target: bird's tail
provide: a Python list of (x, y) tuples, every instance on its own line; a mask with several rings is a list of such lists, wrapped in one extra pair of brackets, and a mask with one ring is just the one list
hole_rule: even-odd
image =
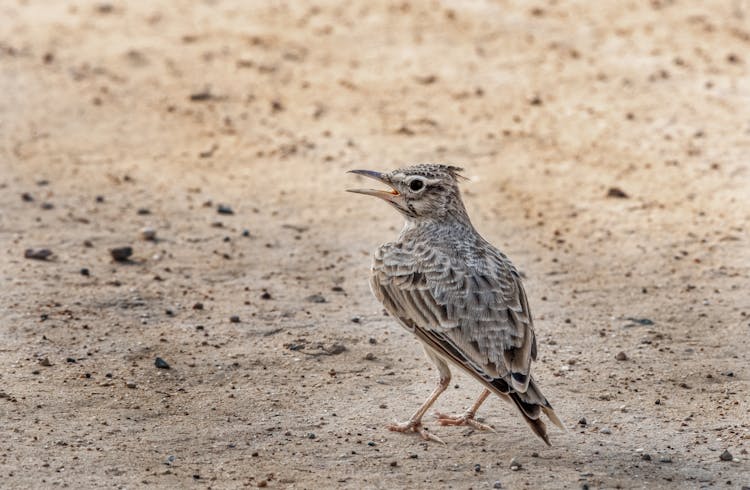
[(496, 391), (501, 397), (510, 399), (520, 411), (527, 423), (535, 434), (544, 441), (547, 445), (551, 445), (548, 437), (545, 423), (540, 419), (543, 412), (551, 422), (558, 427), (565, 430), (564, 426), (555, 413), (552, 407), (540, 390), (532, 378), (529, 382), (528, 388), (526, 392), (516, 392), (512, 391), (504, 393)]

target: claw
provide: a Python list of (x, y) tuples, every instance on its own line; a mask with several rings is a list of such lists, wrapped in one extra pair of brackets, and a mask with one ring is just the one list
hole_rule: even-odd
[(488, 425), (479, 422), (474, 418), (475, 414), (468, 412), (460, 416), (452, 416), (440, 413), (436, 413), (436, 417), (439, 424), (443, 426), (460, 426), (465, 425), (481, 431), (487, 431), (495, 433), (495, 429)]
[(446, 444), (442, 439), (431, 433), (422, 425), (421, 421), (407, 421), (409, 422), (390, 424), (385, 427), (392, 431), (405, 433), (408, 432), (414, 432), (419, 434), (425, 441), (434, 441), (442, 444)]

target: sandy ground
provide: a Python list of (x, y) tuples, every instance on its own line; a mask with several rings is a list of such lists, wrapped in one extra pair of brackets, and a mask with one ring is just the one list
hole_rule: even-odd
[[(750, 484), (750, 295), (750, 1), (556, 2), (247, 2), (236, 0), (95, 3), (6, 0), (0, 4), (0, 482), (6, 488), (104, 487), (437, 488), (739, 488)], [(542, 445), (510, 407), (493, 398), (479, 413), (497, 434), (430, 425), (446, 446), (387, 431), (384, 424), (405, 419), (428, 394), (437, 376), (415, 341), (386, 316), (367, 288), (369, 254), (401, 228), (401, 218), (383, 203), (342, 191), (359, 183), (348, 168), (388, 169), (429, 160), (466, 167), (465, 201), (476, 226), (524, 271), (541, 347), (535, 374), (569, 431), (551, 430), (552, 448)], [(468, 406), (480, 387), (460, 374), (436, 408), (455, 413)], [(127, 263), (113, 262), (109, 248), (130, 245), (135, 251)], [(23, 258), (27, 248), (49, 248), (54, 254), (45, 261)], [(153, 227), (157, 240), (142, 240), (143, 227)], [(154, 358), (162, 357), (172, 369), (157, 369)]]

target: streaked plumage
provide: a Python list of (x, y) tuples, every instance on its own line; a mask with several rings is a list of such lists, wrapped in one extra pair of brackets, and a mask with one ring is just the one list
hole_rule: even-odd
[[(441, 375), (441, 382), (428, 400), (407, 423), (390, 427), (395, 430), (420, 432), (424, 438), (438, 439), (421, 428), (421, 418), (451, 379), (448, 363), (462, 368), (492, 392), (515, 405), (535, 433), (549, 445), (545, 425), (540, 418), (542, 412), (557, 426), (562, 425), (531, 375), (531, 362), (537, 358), (537, 347), (529, 305), (519, 274), (507, 257), (481, 237), (473, 227), (463, 205), (458, 187), (459, 168), (440, 165), (419, 165), (384, 174), (366, 171), (354, 171), (390, 185), (394, 191), (354, 191), (381, 197), (395, 207), (406, 217), (406, 224), (396, 241), (384, 244), (374, 254), (370, 287), (374, 294), (394, 317), (423, 343), (429, 356), (436, 364)], [(444, 425), (468, 424), (481, 428), (489, 428), (473, 421), (474, 413), (487, 395), (483, 393), (473, 408), (462, 417), (453, 418), (440, 416)]]

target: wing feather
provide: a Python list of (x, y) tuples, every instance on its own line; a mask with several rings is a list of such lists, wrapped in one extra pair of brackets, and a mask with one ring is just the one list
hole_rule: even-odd
[(373, 293), (402, 325), (413, 333), (430, 349), (463, 369), (505, 400), (515, 404), (533, 431), (549, 445), (546, 428), (540, 417), (543, 412), (556, 425), (562, 428), (562, 424), (530, 375), (530, 364), (537, 356), (537, 347), (529, 305), (519, 274), (503, 254), (492, 248), (481, 256), (451, 260), (449, 256), (436, 250), (417, 246), (411, 251), (401, 243), (383, 245), (374, 256), (371, 279)]
[(434, 250), (407, 250), (401, 245), (385, 245), (375, 256), (371, 284), (374, 293), (383, 303), (388, 311), (413, 332), (416, 327), (420, 332), (419, 336), (436, 350), (459, 363), (470, 367), (482, 378), (503, 378), (515, 391), (524, 392), (528, 389), (531, 362), (536, 356), (536, 341), (526, 295), (517, 272), (504, 256), (498, 252), (489, 254), (469, 266)]

